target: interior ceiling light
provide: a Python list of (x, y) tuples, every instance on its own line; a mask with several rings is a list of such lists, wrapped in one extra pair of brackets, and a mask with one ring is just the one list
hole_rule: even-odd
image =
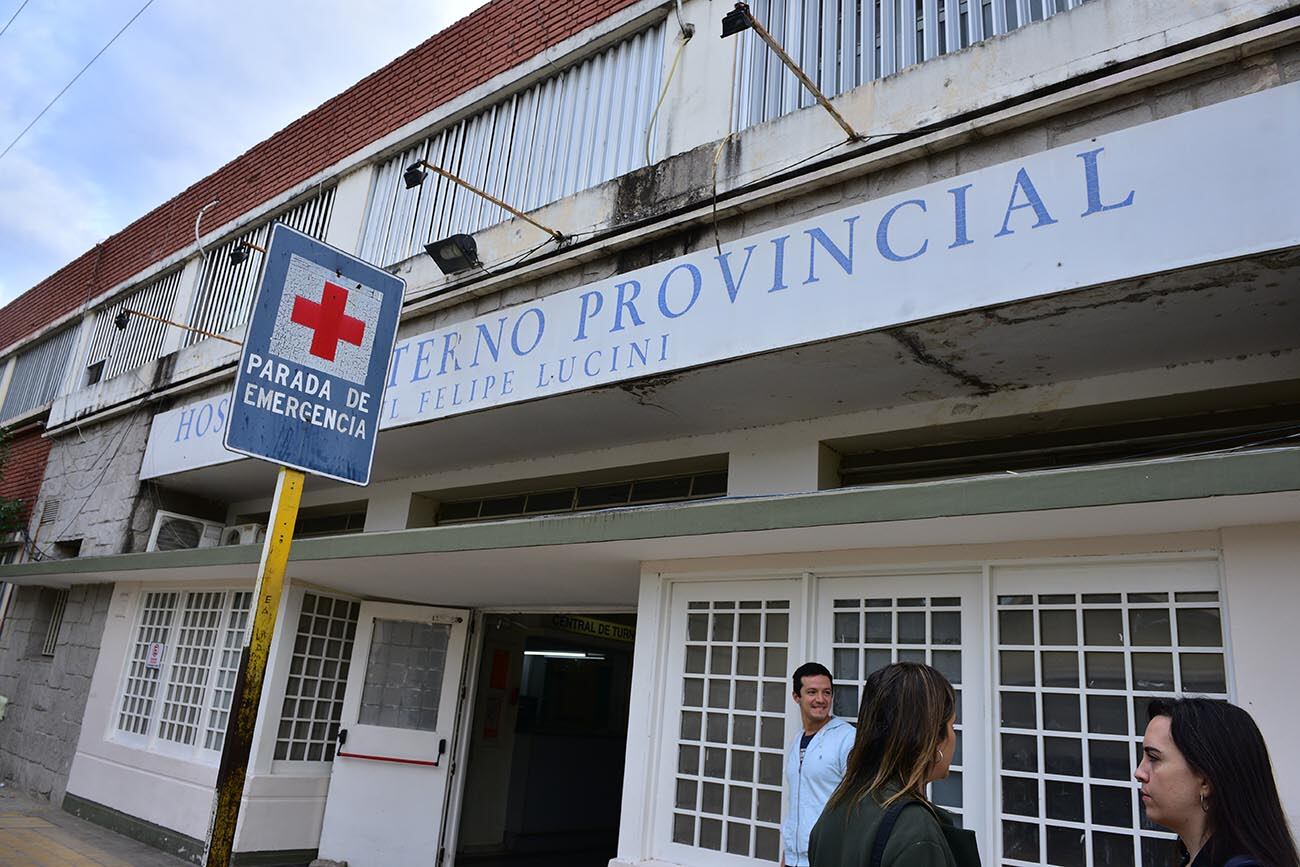
[(828, 99), (774, 38), (753, 15), (748, 5), (744, 2), (737, 2), (734, 8), (723, 17), (721, 38), (726, 38), (749, 29), (755, 32), (813, 95), (818, 102), (847, 134), (850, 141), (860, 141), (867, 138), (855, 130), (831, 104)]
[(567, 241), (567, 236), (557, 230), (543, 225), (507, 203), (452, 173), (420, 158), (403, 172), (403, 178), (406, 188), (410, 189), (422, 184), (427, 176), (425, 168), (465, 188), (550, 235), (559, 245)]
[(425, 245), (426, 252), (445, 275), (451, 275), (480, 265), (475, 239), (469, 234), (455, 234), (444, 239)]
[(595, 653), (580, 651), (550, 650), (526, 650), (523, 655), (528, 656), (550, 658), (584, 660), (601, 660), (605, 659), (605, 655), (601, 653)]

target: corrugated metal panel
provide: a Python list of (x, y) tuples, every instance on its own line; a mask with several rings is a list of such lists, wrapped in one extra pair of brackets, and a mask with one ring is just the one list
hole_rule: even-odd
[(401, 178), (405, 168), (422, 158), (527, 212), (645, 165), (646, 134), (660, 86), (665, 28), (662, 22), (430, 136), (426, 140), (383, 163), (376, 172), (360, 250), (363, 259), (385, 266), (416, 255), (426, 243), (456, 233), (472, 233), (500, 221), (507, 215), (501, 208), (430, 172), (422, 185), (407, 191)]
[(126, 309), (166, 318), (170, 316), (182, 272), (178, 269), (140, 288), (120, 296), (111, 303), (94, 312), (92, 337), (85, 361), (85, 367), (90, 369), (103, 365), (88, 382), (106, 380), (146, 364), (159, 356), (166, 336), (167, 325), (141, 316), (129, 316), (126, 329), (120, 331), (113, 320)]
[(21, 353), (16, 361), (10, 385), (3, 404), (0, 408), (0, 422), (8, 420), (48, 403), (58, 395), (76, 339), (78, 329), (73, 327), (47, 339)]
[[(250, 249), (248, 258), (238, 265), (231, 261), (230, 254), (238, 245), (246, 243), (266, 248), (271, 222), (280, 222), (322, 241), (328, 230), (335, 189), (330, 188), (269, 221), (208, 249), (189, 321), (190, 326), (212, 333), (221, 334), (244, 323), (247, 319), (264, 255), (255, 249)], [(183, 344), (189, 346), (204, 339), (200, 334), (188, 331)]]
[[(752, 0), (752, 12), (827, 96), (836, 96), (862, 84), (918, 63), (1081, 5), (1086, 0)], [(740, 34), (733, 102), (733, 128), (739, 130), (814, 104), (814, 98), (751, 31)]]

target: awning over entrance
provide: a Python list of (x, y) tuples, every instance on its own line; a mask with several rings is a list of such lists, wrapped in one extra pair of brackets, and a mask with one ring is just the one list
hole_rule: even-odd
[[(295, 542), (289, 571), (292, 578), (367, 597), (479, 607), (503, 606), (634, 605), (642, 565), (665, 560), (873, 548), (927, 547), (1050, 539), (1179, 532), (1300, 521), (1300, 447), (1273, 449), (900, 485), (885, 485), (779, 497), (736, 498), (497, 522), (308, 539)], [(62, 585), (102, 581), (163, 582), (253, 579), (261, 551), (256, 545), (25, 563), (0, 569), (0, 579), (20, 584)]]

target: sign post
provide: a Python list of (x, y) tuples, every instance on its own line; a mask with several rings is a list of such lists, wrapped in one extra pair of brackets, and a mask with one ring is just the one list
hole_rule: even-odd
[(218, 775), (206, 867), (229, 867), (263, 685), (306, 473), (358, 485), (368, 485), (380, 413), (405, 285), (399, 278), (281, 224), (273, 226), (232, 393), (224, 444), (226, 449), (281, 464), (261, 559), (253, 604), (253, 621), (246, 633)]

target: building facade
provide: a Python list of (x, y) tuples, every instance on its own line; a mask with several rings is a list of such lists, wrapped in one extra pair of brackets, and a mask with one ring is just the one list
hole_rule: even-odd
[[(798, 727), (787, 676), (809, 658), (833, 669), (836, 713), (852, 718), (867, 674), (894, 659), (931, 662), (959, 688), (960, 756), (930, 794), (976, 832), (988, 864), (1163, 865), (1172, 836), (1144, 819), (1131, 776), (1151, 697), (1192, 694), (1229, 698), (1251, 710), (1269, 740), (1287, 812), (1300, 819), (1300, 755), (1286, 736), (1296, 709), (1289, 614), (1300, 601), (1300, 211), (1300, 166), (1300, 5), (1280, 0), (1136, 5), (1107, 0), (936, 0), (869, 4), (755, 3), (751, 10), (829, 98), (842, 127), (750, 29), (724, 36), (724, 9), (701, 1), (535, 5), (497, 0), (298, 121), (84, 256), (6, 308), (2, 420), (15, 430), (4, 482), (31, 502), (27, 530), (14, 537), (0, 647), (0, 773), (84, 816), (200, 860), (276, 470), (222, 448), (239, 347), (136, 315), (143, 311), (240, 341), (271, 223), (279, 221), (403, 276), (408, 286), (368, 488), (309, 480), (279, 616), (236, 844), (237, 864), (504, 864), (547, 856), (564, 865), (756, 865), (778, 859), (782, 753)], [(478, 263), (444, 274), (424, 250), (471, 235)], [(526, 221), (417, 164), (423, 159), (529, 214)], [(309, 397), (271, 378), (266, 404)]]

